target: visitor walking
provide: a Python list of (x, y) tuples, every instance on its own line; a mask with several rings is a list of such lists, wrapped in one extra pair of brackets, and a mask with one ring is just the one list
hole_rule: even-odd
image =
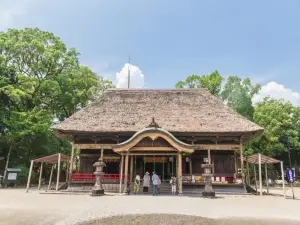
[(134, 194), (137, 194), (139, 192), (140, 184), (140, 175), (137, 174), (135, 178), (134, 185)]
[(172, 193), (172, 195), (175, 195), (176, 193), (176, 177), (172, 176), (170, 180), (171, 187)]
[(152, 176), (153, 190), (153, 195), (158, 195), (158, 189), (159, 177), (158, 176), (154, 171)]
[(143, 193), (146, 194), (148, 193), (148, 191), (150, 184), (150, 176), (148, 172), (146, 172), (143, 178)]

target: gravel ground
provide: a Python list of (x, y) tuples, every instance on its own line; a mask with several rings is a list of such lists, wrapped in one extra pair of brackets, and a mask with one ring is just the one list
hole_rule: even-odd
[[(242, 224), (246, 225), (246, 222), (235, 222), (236, 219), (253, 218), (262, 220), (271, 219), (271, 222), (258, 222), (250, 223), (249, 221), (254, 221), (249, 219), (248, 224), (277, 224), (276, 222), (289, 225), (288, 220), (293, 220), (300, 224), (299, 201), (276, 196), (222, 196), (216, 199), (207, 199), (194, 196), (112, 196), (92, 197), (84, 195), (40, 194), (36, 191), (31, 189), (27, 194), (24, 189), (0, 189), (0, 225), (13, 225), (18, 224), (27, 225), (46, 225), (54, 224), (61, 225), (88, 224), (87, 221), (93, 221), (101, 219), (108, 220), (108, 217), (130, 215), (128, 214), (138, 215), (135, 220), (128, 216), (122, 217), (128, 219), (117, 219), (120, 217), (114, 217), (114, 225), (120, 220), (122, 225), (126, 221), (132, 222), (139, 219), (139, 215), (148, 214), (147, 217), (159, 219), (161, 217), (148, 216), (150, 214), (175, 214), (204, 217), (210, 219), (204, 219), (192, 217), (184, 217), (189, 220), (198, 222), (200, 224), (201, 220), (205, 222), (211, 220), (213, 224), (230, 225)], [(164, 224), (169, 219), (160, 219), (162, 221), (149, 221), (149, 224)], [(300, 196), (300, 189), (296, 190), (296, 196)], [(109, 224), (109, 222), (104, 223), (100, 220), (98, 224)], [(211, 219), (223, 219), (217, 222)]]
[(131, 215), (110, 217), (104, 218), (94, 221), (83, 223), (80, 225), (141, 225), (139, 224), (148, 225), (158, 224), (163, 225), (180, 225), (184, 224), (193, 225), (242, 225), (240, 224), (247, 225), (283, 225), (281, 224), (290, 225), (295, 225), (300, 223), (298, 222), (289, 222), (285, 220), (279, 221), (281, 220), (273, 220), (241, 219), (217, 219), (207, 218), (196, 216), (181, 215), (171, 214), (149, 214), (147, 215)]

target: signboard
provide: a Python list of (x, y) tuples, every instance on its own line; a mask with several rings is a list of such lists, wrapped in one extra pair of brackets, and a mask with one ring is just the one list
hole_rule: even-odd
[(287, 169), (286, 174), (287, 180), (289, 183), (293, 183), (295, 180), (295, 171), (291, 169)]
[(8, 175), (7, 180), (14, 181), (15, 181), (17, 177), (17, 173), (8, 173)]

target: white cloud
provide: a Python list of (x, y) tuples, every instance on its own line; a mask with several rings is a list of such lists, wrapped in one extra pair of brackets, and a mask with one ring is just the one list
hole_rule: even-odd
[(127, 88), (128, 86), (128, 67), (130, 71), (130, 88), (144, 88), (144, 75), (142, 72), (138, 67), (128, 63), (126, 63), (121, 70), (121, 71), (116, 73), (116, 77), (117, 81), (116, 86), (118, 88)]
[(253, 102), (255, 103), (261, 101), (266, 97), (269, 97), (275, 99), (283, 99), (290, 102), (294, 105), (296, 106), (300, 106), (300, 93), (292, 91), (292, 90), (285, 87), (284, 86), (273, 81), (272, 81), (262, 87), (259, 93), (253, 97)]

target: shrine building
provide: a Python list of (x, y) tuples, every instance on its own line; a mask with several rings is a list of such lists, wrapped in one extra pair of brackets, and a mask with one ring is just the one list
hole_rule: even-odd
[[(102, 151), (106, 167), (104, 168), (105, 174), (103, 178), (104, 183), (116, 184), (118, 191), (125, 192), (127, 182), (132, 181), (137, 173), (142, 177), (145, 172), (156, 172), (164, 183), (168, 182), (172, 175), (177, 176), (179, 193), (184, 193), (185, 187), (203, 185), (202, 173), (204, 172), (201, 165), (206, 157), (213, 166), (213, 185), (243, 185), (241, 177), (244, 168), (243, 151), (243, 145), (262, 134), (264, 129), (234, 111), (206, 89), (108, 89), (99, 99), (79, 111), (59, 124), (55, 126), (54, 130), (57, 136), (72, 143), (72, 148), (69, 185), (88, 184), (93, 185), (95, 180), (93, 164), (98, 160)], [(78, 157), (74, 157), (74, 151), (79, 151)]]

